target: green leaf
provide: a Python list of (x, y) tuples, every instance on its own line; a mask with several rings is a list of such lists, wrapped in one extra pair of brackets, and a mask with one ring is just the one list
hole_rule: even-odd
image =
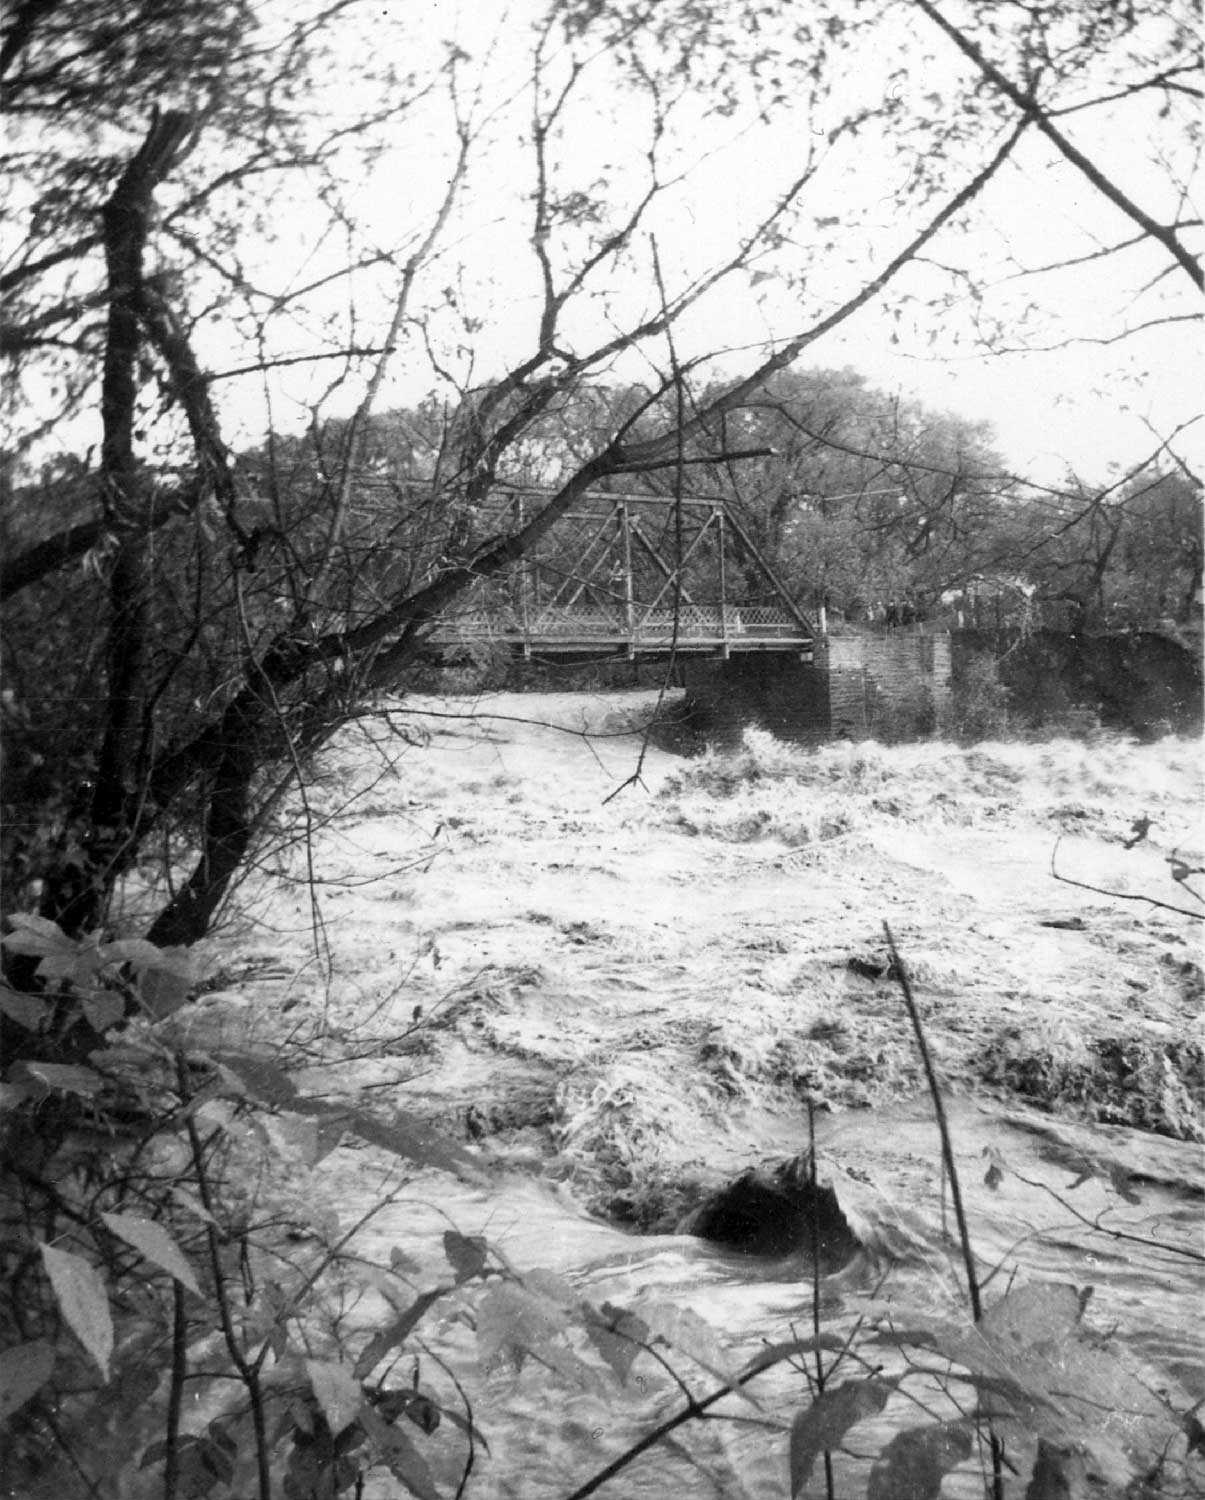
[(100, 955), (100, 943), (94, 935), (77, 941), (67, 939), (41, 959), (36, 972), (40, 978), (65, 980), (84, 988), (93, 983), (105, 965)]
[(390, 1252), (390, 1268), (396, 1272), (416, 1275), (421, 1274), (422, 1268), (419, 1262), (398, 1246), (394, 1246)]
[(96, 1363), (104, 1379), (108, 1381), (114, 1338), (107, 1293), (101, 1275), (89, 1262), (74, 1254), (43, 1243), (40, 1247), (44, 1265), (65, 1321)]
[(394, 1349), (400, 1346), (433, 1303), (454, 1288), (450, 1286), (439, 1286), (423, 1294), (392, 1323), (375, 1335), (364, 1348), (354, 1367), (356, 1379), (364, 1380), (382, 1359)]
[(214, 1418), (207, 1426), (207, 1435), (215, 1446), (227, 1453), (232, 1460), (237, 1459), (240, 1444), (237, 1434), (241, 1426), (248, 1422), (248, 1413), (238, 1419), (227, 1416)]
[(1121, 1347), (1107, 1347), (1082, 1324), (1083, 1295), (1073, 1286), (1055, 1283), (1036, 1283), (1015, 1288), (987, 1311), (977, 1326), (951, 1327), (932, 1322), (915, 1330), (892, 1329), (890, 1343), (935, 1349), (968, 1373), (962, 1377), (979, 1390), (982, 1402), (996, 1423), (1015, 1422), (1029, 1437), (1044, 1438), (1057, 1447), (1076, 1447), (1091, 1454), (1094, 1467), (1107, 1483), (1123, 1488), (1135, 1474), (1130, 1453), (1161, 1445), (1167, 1413)]
[(96, 1032), (102, 1034), (125, 1018), (126, 1004), (124, 997), (114, 990), (100, 989), (83, 995), (80, 1002), (82, 1011), (87, 1022)]
[(1031, 1477), (1023, 1500), (1065, 1500), (1085, 1492), (1084, 1475), (1084, 1461), (1082, 1455), (1072, 1450), (1063, 1449), (1040, 1437)]
[(57, 1064), (35, 1060), (25, 1060), (13, 1068), (10, 1078), (14, 1081), (33, 1080), (46, 1088), (87, 1097), (95, 1095), (105, 1087), (105, 1080), (100, 1074), (84, 1066)]
[(1110, 1163), (1108, 1170), (1109, 1181), (1115, 1192), (1126, 1202), (1132, 1205), (1140, 1205), (1143, 1201), (1142, 1196), (1133, 1188), (1133, 1178), (1118, 1163)]
[(972, 1428), (963, 1421), (905, 1430), (895, 1435), (874, 1464), (868, 1480), (867, 1500), (938, 1500), (945, 1474), (969, 1457), (973, 1449)]
[[(214, 1060), (231, 1073), (250, 1097), (274, 1107), (297, 1107), (298, 1089), (286, 1072), (274, 1063), (264, 1058), (242, 1053), (221, 1051), (213, 1053)], [(323, 1106), (324, 1111), (331, 1106)]]
[[(198, 1497), (206, 1495), (217, 1485), (228, 1486), (233, 1479), (237, 1454), (215, 1423), (210, 1423), (210, 1435), (184, 1434), (178, 1439), (177, 1448), (180, 1488), (183, 1493)], [(166, 1441), (157, 1439), (144, 1450), (138, 1466), (141, 1470), (165, 1461), (169, 1449)]]
[(326, 1106), (312, 1107), (317, 1101), (298, 1100), (292, 1107), (299, 1112), (317, 1114), (339, 1120), (343, 1126), (364, 1140), (418, 1165), (438, 1168), (468, 1181), (481, 1182), (486, 1179), (479, 1162), (457, 1145), (440, 1137), (425, 1121), (403, 1111), (396, 1111), (388, 1122), (379, 1121), (359, 1110), (343, 1111)]
[(441, 1500), (428, 1464), (411, 1439), (403, 1430), (384, 1420), (367, 1404), (361, 1414), (361, 1423), (372, 1444), (393, 1475), (419, 1500)]
[(228, 1486), (234, 1477), (234, 1459), (223, 1447), (204, 1436), (188, 1434), (179, 1440), (179, 1480), (182, 1493), (197, 1496), (205, 1496), (217, 1485)]
[(599, 1376), (567, 1346), (563, 1337), (573, 1324), (559, 1306), (512, 1282), (504, 1282), (493, 1286), (476, 1306), (478, 1350), (482, 1365), (487, 1371), (508, 1364), (520, 1371), (529, 1356), (567, 1381), (583, 1389), (598, 1389)]
[(728, 1357), (711, 1326), (699, 1315), (689, 1308), (666, 1303), (650, 1303), (640, 1305), (639, 1315), (645, 1322), (651, 1334), (679, 1352), (685, 1354), (723, 1383), (733, 1386), (735, 1393), (756, 1408), (758, 1404), (747, 1390), (737, 1384), (739, 1371), (730, 1365)]
[(363, 1403), (363, 1392), (359, 1381), (347, 1367), (336, 1362), (307, 1359), (305, 1367), (315, 1398), (325, 1417), (332, 1436), (336, 1437), (358, 1417)]
[(139, 977), (138, 989), (140, 1002), (152, 1019), (161, 1020), (179, 1010), (187, 1003), (193, 987), (194, 980), (163, 969), (150, 969), (142, 972)]
[(163, 1461), (168, 1451), (168, 1445), (165, 1439), (157, 1439), (150, 1443), (144, 1450), (138, 1465), (139, 1469), (145, 1469)]
[(15, 930), (7, 934), (0, 942), (11, 953), (28, 956), (75, 955), (78, 945), (54, 922), (33, 914), (18, 913), (8, 917), (8, 921)]
[(488, 1254), (488, 1244), (484, 1237), (479, 1235), (465, 1236), (453, 1230), (444, 1232), (443, 1241), (444, 1253), (455, 1274), (458, 1285), (480, 1274), (485, 1266)]
[(176, 948), (162, 949), (145, 939), (136, 938), (119, 940), (101, 945), (98, 951), (104, 963), (128, 964), (140, 973), (153, 972), (170, 973), (190, 981), (194, 970), (186, 949)]
[(61, 927), (52, 920), (35, 913), (14, 913), (6, 917), (12, 929), (44, 935), (47, 939), (56, 939), (61, 942), (70, 942)]
[(179, 948), (161, 949), (143, 939), (133, 939), (102, 945), (101, 954), (107, 963), (127, 963), (137, 974), (139, 999), (151, 1018), (161, 1019), (174, 1013), (187, 1002), (195, 983), (194, 965), (187, 949)]
[(154, 1361), (143, 1359), (136, 1352), (132, 1357), (128, 1350), (123, 1352), (123, 1356), (111, 1386), (113, 1401), (111, 1409), (115, 1407), (132, 1416), (154, 1396), (159, 1384), (161, 1371)]
[(175, 1241), (160, 1224), (133, 1215), (104, 1212), (99, 1216), (111, 1232), (197, 1295), (203, 1295), (192, 1266)]
[(999, 1150), (991, 1146), (984, 1147), (983, 1155), (988, 1158), (989, 1164), (983, 1180), (986, 1186), (994, 1192), (998, 1189), (1008, 1169), (1007, 1164)]
[(53, 1006), (42, 997), (15, 990), (4, 984), (0, 984), (0, 1012), (27, 1030), (34, 1031), (41, 1029), (53, 1014)]
[(522, 1282), (529, 1290), (567, 1309), (578, 1309), (582, 1300), (570, 1282), (558, 1273), (544, 1267), (537, 1267), (522, 1273)]
[(484, 1433), (469, 1419), (456, 1410), (450, 1407), (439, 1408), (443, 1419), (472, 1439), (486, 1454), (490, 1454), (490, 1446)]
[(848, 1429), (860, 1421), (882, 1411), (896, 1383), (872, 1378), (848, 1382), (822, 1392), (807, 1409), (797, 1414), (792, 1423), (789, 1448), (790, 1493), (793, 1500), (799, 1495), (808, 1481), (817, 1458), (826, 1450), (831, 1450), (841, 1443)]
[(49, 1380), (55, 1361), (55, 1349), (45, 1341), (35, 1340), (0, 1351), (0, 1421), (4, 1420), (28, 1401)]
[(1003, 1351), (1013, 1350), (1024, 1355), (1036, 1346), (1061, 1342), (1073, 1333), (1080, 1321), (1081, 1305), (1078, 1289), (1068, 1283), (1034, 1283), (1015, 1288), (986, 1312), (978, 1326), (981, 1335)]
[(784, 1361), (802, 1354), (809, 1354), (819, 1350), (838, 1352), (846, 1348), (845, 1341), (836, 1335), (821, 1334), (816, 1336), (778, 1342), (764, 1347), (743, 1369), (742, 1375), (747, 1377), (763, 1372)]
[(605, 1302), (601, 1309), (588, 1308), (584, 1326), (591, 1342), (622, 1384), (626, 1383), (635, 1360), (653, 1339), (649, 1327), (638, 1316)]
[(218, 1221), (210, 1211), (206, 1208), (199, 1198), (176, 1183), (172, 1188), (172, 1195), (181, 1206), (211, 1225), (218, 1226)]
[(429, 1396), (419, 1391), (412, 1391), (405, 1407), (405, 1415), (412, 1423), (420, 1428), (425, 1434), (430, 1435), (439, 1427), (441, 1419), (441, 1409)]

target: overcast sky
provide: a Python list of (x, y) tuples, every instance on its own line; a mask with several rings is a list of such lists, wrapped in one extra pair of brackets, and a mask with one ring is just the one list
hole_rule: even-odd
[[(1080, 254), (1129, 234), (1133, 227), (1040, 139), (1030, 136), (987, 190), (972, 231), (950, 231), (929, 248), (932, 261), (964, 271), (983, 293), (934, 314), (920, 304), (952, 281), (928, 262), (909, 268), (881, 299), (808, 351), (806, 365), (855, 367), (876, 385), (994, 424), (1008, 463), (1040, 480), (1060, 479), (1069, 467), (1096, 481), (1136, 463), (1199, 409), (1203, 370), (1198, 325), (1171, 322), (1118, 341), (1119, 332), (1156, 316), (1181, 317), (1194, 304), (1187, 276), (1173, 271), (1137, 301), (1133, 293), (1166, 266), (1165, 252), (1149, 246), (1072, 271), (1004, 280), (1007, 255), (1029, 268)], [(458, 84), (482, 125), (476, 153), (437, 261), (426, 270), (418, 307), (449, 340), (446, 292), (455, 291), (458, 311), (471, 319), (473, 364), (444, 353), (460, 379), (485, 379), (530, 350), (540, 307), (528, 206), (535, 175), (525, 134), (530, 120), (530, 29), (523, 19), (535, 0), (503, 6), (493, 0), (462, 11), (437, 0), (414, 0), (405, 10), (417, 70), (436, 65), (445, 42), (464, 49)], [(670, 291), (724, 257), (796, 172), (811, 134), (892, 87), (950, 99), (966, 66), (942, 36), (919, 32), (909, 5), (894, 10), (894, 33), (876, 35), (855, 59), (822, 117), (812, 119), (802, 93), (764, 127), (750, 112), (717, 119), (702, 100), (685, 99), (663, 147), (667, 168), (693, 168), (650, 218)], [(681, 355), (732, 348), (715, 367), (739, 375), (756, 362), (755, 345), (790, 338), (881, 265), (924, 217), (898, 200), (906, 163), (881, 136), (837, 150), (807, 193), (805, 224), (825, 223), (831, 242), (820, 254), (815, 230), (719, 285), (679, 329)], [(429, 222), (447, 177), (453, 144), (446, 96), (439, 90), (398, 122), (373, 170), (361, 173), (350, 156), (345, 197), (374, 244), (404, 247)], [(565, 189), (594, 190), (618, 205), (639, 195), (648, 141), (648, 109), (619, 95), (605, 61), (575, 96), (560, 153)], [(1158, 215), (1174, 210), (1151, 172), (1147, 128), (1154, 116), (1132, 109), (1093, 127), (1089, 143), (1110, 172)], [(567, 328), (581, 342), (650, 310), (655, 293), (646, 266), (606, 277), (605, 292), (569, 309)], [(325, 267), (344, 247), (311, 234), (304, 204), (280, 199), (278, 224), (296, 214), (296, 233), (265, 254), (265, 265), (285, 283)], [(1007, 347), (1010, 312), (1028, 298), (1040, 307), (1034, 326), (1015, 341), (1061, 346), (1042, 353), (985, 353), (970, 341), (971, 318), (978, 310), (996, 319)], [(393, 360), (378, 406), (416, 402), (436, 381), (413, 327)], [(356, 282), (356, 332), (362, 339), (385, 325), (396, 277), (375, 274)], [(277, 423), (302, 420), (326, 373), (302, 367), (283, 380)], [(249, 441), (263, 417), (256, 387), (222, 390), (230, 419)], [(302, 350), (319, 321), (318, 314), (277, 330), (276, 352)], [(987, 148), (978, 140), (948, 167), (952, 187), (982, 164)], [(327, 93), (326, 109), (353, 114), (364, 102), (346, 82)], [(1179, 438), (1179, 450), (1205, 465), (1205, 422)], [(610, 372), (616, 380), (647, 377), (649, 356), (633, 356)], [(912, 78), (891, 83), (902, 49), (911, 51)], [(205, 351), (217, 369), (232, 356), (215, 341)]]

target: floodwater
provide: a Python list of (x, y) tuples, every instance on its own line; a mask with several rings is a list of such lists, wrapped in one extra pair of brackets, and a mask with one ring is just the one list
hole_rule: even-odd
[[(1205, 1481), (1205, 1453), (1190, 1452), (1205, 1391), (1199, 1344), (1205, 1189), (1199, 1068), (1202, 1022), (1199, 923), (1175, 911), (1197, 900), (1169, 874), (1176, 859), (1198, 867), (1199, 747), (1189, 742), (955, 746), (834, 745), (801, 758), (754, 735), (743, 758), (690, 763), (642, 746), (632, 731), (649, 694), (551, 694), (403, 703), (407, 735), (349, 737), (307, 793), (313, 848), (242, 892), (255, 924), (214, 939), (213, 967), (236, 976), (188, 1013), (198, 1039), (267, 1050), (300, 1037), (315, 1064), (297, 1077), (305, 1091), (430, 1123), (484, 1163), (474, 1183), (346, 1141), (305, 1188), (346, 1226), (378, 1206), (354, 1245), (365, 1267), (400, 1257), (395, 1299), (450, 1281), (444, 1232), (486, 1236), (492, 1272), (432, 1307), (392, 1378), (418, 1379), (483, 1432), (465, 1496), (568, 1498), (678, 1411), (718, 1390), (766, 1345), (811, 1335), (818, 1301), (829, 1409), (861, 1403), (857, 1423), (829, 1422), (836, 1494), (846, 1500), (921, 1500), (930, 1493), (914, 1468), (873, 1471), (893, 1442), (932, 1455), (937, 1440), (899, 1435), (943, 1424), (950, 1500), (982, 1496), (989, 1458), (966, 1424), (977, 1403), (993, 1410), (1006, 1496), (1026, 1497), (1040, 1437), (1058, 1473), (1028, 1499), (1120, 1496), (1134, 1473), (1153, 1475), (1144, 1494), (1189, 1495)], [(776, 1365), (618, 1470), (597, 1492), (609, 1497), (788, 1496), (791, 1422), (813, 1402), (814, 1355)], [(819, 1181), (830, 1184), (864, 1251), (817, 1282), (805, 1251), (775, 1261), (738, 1256), (672, 1230), (707, 1191), (808, 1150), (807, 1099), (815, 1105)], [(941, 1150), (908, 1022), (886, 964), (882, 923), (889, 920), (908, 965), (944, 1088), (986, 1320), (974, 1334)], [(620, 1380), (583, 1331), (582, 1301), (631, 1311), (662, 1339)], [(465, 1461), (464, 1434), (446, 1421), (420, 1443), (442, 1494), (456, 1494)], [(368, 1332), (388, 1313), (368, 1269), (348, 1324)], [(399, 1481), (376, 1476), (365, 1494), (395, 1500)], [(799, 1493), (825, 1495), (822, 1459)], [(1153, 827), (1135, 848), (1126, 842), (1140, 813)]]
[[(1182, 1420), (1205, 1398), (1200, 1336), (1204, 1164), (1200, 1147), (1123, 1128), (1063, 1124), (1031, 1110), (997, 1111), (961, 1102), (950, 1111), (958, 1167), (986, 1315), (1016, 1299), (1018, 1322), (979, 1362), (978, 1374), (1010, 1366), (1018, 1383), (997, 1405), (1020, 1415), (996, 1424), (1005, 1444), (1004, 1494), (1025, 1495), (1040, 1435), (1082, 1447), (1085, 1457), (1069, 1469), (1078, 1484), (1092, 1474), (1094, 1495), (1121, 1494), (1128, 1479), (1165, 1461), (1157, 1494), (1189, 1495), (1202, 1477), (1201, 1460), (1188, 1458)], [(394, 1242), (436, 1241), (449, 1220), (463, 1233), (482, 1233), (518, 1271), (555, 1271), (579, 1298), (635, 1312), (659, 1327), (654, 1309), (688, 1309), (715, 1331), (711, 1349), (692, 1324), (682, 1346), (723, 1361), (718, 1372), (668, 1344), (657, 1351), (700, 1401), (767, 1344), (809, 1335), (818, 1294), (822, 1332), (849, 1344), (829, 1382), (899, 1379), (882, 1411), (848, 1428), (834, 1460), (838, 1495), (864, 1496), (872, 1464), (899, 1432), (951, 1421), (974, 1409), (975, 1391), (926, 1339), (943, 1329), (952, 1340), (971, 1340), (963, 1270), (948, 1193), (943, 1198), (937, 1134), (929, 1109), (919, 1103), (827, 1119), (817, 1134), (820, 1180), (832, 1184), (866, 1249), (842, 1269), (814, 1281), (807, 1253), (766, 1260), (719, 1251), (690, 1235), (633, 1235), (584, 1215), (569, 1195), (533, 1181), (513, 1183), (504, 1196), (461, 1186), (440, 1190), (437, 1201), (403, 1199), (376, 1219), (370, 1232), (380, 1255)], [(430, 1329), (468, 1394), (491, 1447), (472, 1495), (569, 1496), (684, 1404), (683, 1392), (649, 1355), (640, 1356), (622, 1385), (570, 1330), (563, 1342), (584, 1360), (580, 1378), (529, 1358), (522, 1367), (482, 1368), (479, 1348), (455, 1315)], [(788, 1495), (790, 1421), (814, 1399), (804, 1375), (785, 1363), (755, 1379), (746, 1402), (729, 1395), (708, 1420), (689, 1423), (607, 1482), (598, 1492), (618, 1497)], [(983, 1495), (988, 1456), (974, 1451), (945, 1478), (943, 1496)], [(818, 1463), (805, 1494), (824, 1494), (822, 1465)], [(450, 1454), (442, 1477), (452, 1484), (457, 1467)], [(909, 1500), (906, 1488), (879, 1492)]]

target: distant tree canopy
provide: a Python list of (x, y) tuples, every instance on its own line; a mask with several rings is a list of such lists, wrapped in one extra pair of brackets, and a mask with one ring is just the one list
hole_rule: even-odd
[[(1030, 623), (1101, 630), (1180, 627), (1192, 619), (1202, 566), (1202, 492), (1194, 477), (1160, 455), (1105, 493), (1071, 477), (1061, 486), (1038, 486), (1009, 471), (989, 426), (879, 392), (855, 371), (814, 369), (776, 375), (754, 397), (693, 434), (685, 449), (688, 494), (715, 497), (737, 516), (801, 607), (853, 622), (882, 621), (887, 606), (908, 604), (922, 615), (971, 622), (1015, 621), (1022, 609)], [(435, 399), (416, 408), (376, 414), (362, 428), (361, 467), (350, 508), (362, 530), (365, 568), (385, 536), (392, 568), (408, 567), (414, 577), (484, 539), (498, 512), (450, 509), (435, 498), (447, 430)], [(651, 404), (644, 387), (587, 386), (531, 424), (499, 479), (539, 495), (589, 450), (601, 429), (637, 413), (633, 432), (653, 431), (666, 419), (667, 397)], [(347, 423), (334, 421), (302, 438), (276, 442), (271, 467), (265, 449), (240, 459), (244, 472), (276, 476), (262, 488), (286, 483), (318, 505), (324, 474), (346, 438)], [(660, 470), (607, 481), (611, 489), (673, 497), (673, 472)], [(759, 454), (719, 465), (706, 461), (713, 450)], [(575, 562), (567, 552), (562, 561), (568, 576)]]

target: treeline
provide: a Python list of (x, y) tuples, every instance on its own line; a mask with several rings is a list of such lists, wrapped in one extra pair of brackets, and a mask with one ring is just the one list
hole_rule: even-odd
[[(739, 408), (699, 427), (685, 447), (683, 481), (670, 469), (609, 479), (609, 490), (672, 496), (679, 481), (691, 496), (715, 496), (734, 512), (801, 607), (835, 621), (891, 625), (929, 618), (969, 626), (1025, 625), (1096, 632), (1141, 629), (1175, 632), (1195, 620), (1202, 580), (1203, 520), (1201, 483), (1190, 470), (1159, 452), (1109, 484), (1092, 483), (1069, 472), (1061, 483), (1041, 485), (1009, 471), (989, 425), (887, 395), (850, 368), (781, 373)], [(488, 535), (494, 509), (453, 504), (448, 415), (435, 401), (373, 416), (366, 425), (351, 515), (360, 526), (365, 567), (378, 543), (406, 538), (391, 565), (420, 571), (452, 556), (467, 557)], [(640, 387), (579, 389), (534, 425), (500, 477), (508, 488), (544, 491), (581, 464), (606, 432), (628, 420), (636, 433), (659, 430), (671, 415), (669, 398), (654, 400)], [(295, 492), (295, 504), (316, 505), (347, 444), (347, 424), (336, 420), (300, 439), (277, 440), (241, 460), (267, 495)], [(710, 454), (738, 455), (717, 464)]]

